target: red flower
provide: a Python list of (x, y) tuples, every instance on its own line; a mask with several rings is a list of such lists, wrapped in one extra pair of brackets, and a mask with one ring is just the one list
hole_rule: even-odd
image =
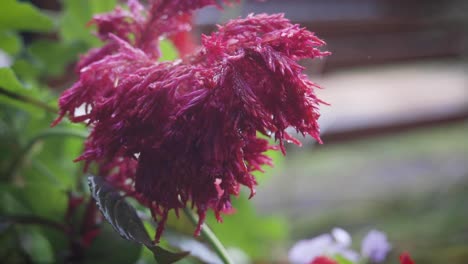
[[(102, 175), (107, 175), (109, 181), (148, 206), (159, 223), (156, 239), (161, 235), (169, 210), (184, 208), (190, 200), (200, 216), (197, 234), (205, 218), (206, 211), (211, 208), (221, 222), (221, 213), (231, 211), (230, 195), (238, 195), (241, 184), (247, 186), (254, 195), (256, 182), (252, 172), (272, 162), (264, 153), (269, 149), (277, 149), (257, 134), (274, 136), (284, 154), (284, 140), (300, 143), (284, 131), (291, 126), (304, 135), (310, 135), (320, 142), (317, 120), (319, 116), (318, 107), (321, 102), (314, 94), (315, 85), (303, 73), (304, 68), (298, 64), (298, 60), (329, 55), (317, 49), (325, 43), (305, 29), (291, 23), (281, 15), (257, 15), (231, 21), (210, 36), (203, 36), (201, 49), (197, 53), (185, 56), (183, 61), (159, 63), (155, 60), (159, 55), (157, 45), (160, 37), (180, 30), (182, 15), (203, 6), (217, 1), (152, 1), (147, 15), (136, 0), (129, 1), (130, 11), (119, 9), (108, 15), (97, 16), (94, 21), (98, 27), (98, 35), (108, 43), (101, 48), (91, 52), (78, 63), (79, 80), (60, 97), (60, 116), (54, 124), (67, 114), (72, 122), (85, 122), (92, 127), (84, 152), (77, 160), (100, 163)], [(84, 105), (85, 113), (79, 116), (75, 109)], [(128, 32), (135, 34), (133, 39), (128, 36)]]
[[(195, 42), (191, 32), (187, 31), (182, 31), (176, 33), (169, 36), (169, 38), (172, 42), (176, 48), (179, 53), (180, 57), (184, 57), (191, 54), (195, 51), (197, 47), (195, 44)], [(182, 20), (189, 24), (193, 23), (192, 22), (192, 15), (188, 15), (180, 19)]]
[(332, 259), (329, 258), (324, 256), (318, 256), (320, 257), (316, 257), (310, 264), (338, 264), (337, 262)]
[(399, 258), (400, 258), (400, 263), (403, 264), (415, 264), (408, 253), (404, 252), (406, 253), (402, 253)]

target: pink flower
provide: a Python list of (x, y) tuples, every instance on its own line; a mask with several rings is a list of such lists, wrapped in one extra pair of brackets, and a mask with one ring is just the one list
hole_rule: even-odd
[[(323, 102), (314, 95), (315, 84), (309, 80), (298, 63), (299, 59), (320, 57), (330, 54), (317, 49), (325, 43), (305, 29), (291, 23), (281, 15), (251, 15), (244, 19), (232, 20), (209, 36), (203, 36), (200, 50), (175, 62), (157, 63), (159, 38), (184, 29), (183, 14), (216, 1), (151, 1), (150, 7), (143, 9), (137, 0), (129, 1), (130, 11), (119, 9), (108, 15), (101, 15), (93, 20), (98, 27), (98, 35), (107, 43), (101, 48), (90, 52), (78, 63), (79, 80), (60, 97), (60, 116), (54, 124), (67, 114), (72, 122), (86, 122), (92, 129), (83, 153), (77, 160), (101, 164), (102, 173), (112, 183), (136, 198), (150, 208), (159, 225), (155, 240), (160, 238), (169, 211), (186, 207), (189, 201), (197, 210), (199, 217), (198, 235), (208, 209), (212, 209), (220, 222), (222, 212), (232, 211), (231, 196), (238, 195), (241, 184), (250, 188), (252, 197), (255, 192), (256, 181), (252, 173), (272, 161), (263, 153), (278, 147), (269, 145), (266, 139), (258, 137), (258, 133), (274, 136), (284, 154), (284, 140), (300, 143), (284, 131), (291, 126), (304, 135), (310, 135), (320, 142), (318, 122), (318, 106)], [(83, 105), (85, 114), (79, 115), (75, 110)], [(128, 32), (135, 34), (131, 39)], [(141, 10), (150, 10), (146, 14)]]
[[(184, 57), (191, 54), (195, 51), (197, 47), (195, 44), (194, 39), (191, 33), (192, 32), (185, 31), (181, 31), (169, 36), (169, 38), (172, 42), (176, 48), (179, 53), (179, 57)], [(180, 18), (187, 23), (191, 23), (192, 21), (192, 15), (188, 15), (183, 18)]]

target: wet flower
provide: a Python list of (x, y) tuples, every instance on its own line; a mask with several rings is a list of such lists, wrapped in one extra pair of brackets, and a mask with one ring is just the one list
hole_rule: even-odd
[[(151, 209), (153, 216), (158, 220), (157, 241), (160, 237), (169, 211), (186, 207), (189, 202), (196, 208), (199, 218), (198, 234), (208, 209), (213, 209), (218, 220), (222, 222), (221, 213), (231, 211), (231, 196), (239, 194), (241, 185), (247, 186), (254, 196), (256, 181), (252, 173), (271, 163), (265, 152), (279, 147), (269, 145), (259, 134), (274, 137), (285, 154), (284, 141), (300, 143), (284, 131), (291, 126), (303, 135), (310, 135), (320, 142), (317, 120), (319, 116), (318, 107), (323, 102), (314, 95), (315, 84), (303, 73), (304, 68), (297, 63), (299, 59), (321, 57), (329, 54), (318, 49), (325, 43), (309, 31), (291, 23), (281, 15), (251, 15), (244, 19), (232, 20), (212, 34), (202, 38), (202, 45), (197, 51), (176, 62), (157, 62), (159, 39), (186, 29), (186, 16), (193, 10), (218, 1), (171, 1), (153, 0), (146, 9), (136, 0), (129, 0), (129, 11), (117, 8), (114, 12), (96, 17), (93, 21), (98, 29), (98, 36), (107, 43), (84, 56), (78, 64), (79, 80), (59, 98), (60, 114), (54, 125), (66, 114), (72, 122), (85, 122), (92, 128), (83, 153), (78, 159), (88, 163), (97, 162), (109, 182), (136, 198)], [(80, 115), (75, 110), (80, 107), (85, 107), (85, 113)]]
[(385, 233), (377, 230), (371, 230), (365, 237), (362, 242), (361, 248), (361, 252), (362, 256), (367, 258), (374, 263), (379, 263), (384, 261), (388, 253), (391, 249), (391, 245), (387, 240)]

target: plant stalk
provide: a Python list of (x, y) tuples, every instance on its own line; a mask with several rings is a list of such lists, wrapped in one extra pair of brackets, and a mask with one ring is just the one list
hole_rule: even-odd
[(52, 113), (58, 113), (58, 109), (55, 107), (49, 105), (44, 102), (28, 96), (15, 93), (8, 90), (2, 87), (0, 87), (0, 95), (3, 95), (12, 99), (26, 103), (42, 109)]
[[(203, 224), (201, 229), (201, 233), (204, 238), (211, 246), (215, 251), (219, 257), (220, 257), (224, 264), (232, 264), (234, 263), (229, 256), (225, 248), (218, 238), (216, 236), (213, 231), (209, 228), (207, 224)], [(198, 225), (198, 216), (196, 216), (192, 210), (188, 208), (184, 208), (184, 212), (189, 219), (191, 220), (194, 225)]]

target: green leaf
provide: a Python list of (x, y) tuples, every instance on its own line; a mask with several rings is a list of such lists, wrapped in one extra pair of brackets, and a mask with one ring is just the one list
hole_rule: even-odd
[(47, 16), (41, 13), (39, 9), (28, 3), (24, 3), (19, 1), (11, 0), (2, 0), (0, 11), (0, 29), (24, 30), (25, 31), (47, 31), (53, 28), (53, 21)]
[(3, 215), (8, 215), (27, 214), (31, 212), (31, 210), (18, 199), (16, 192), (16, 187), (13, 186), (9, 184), (1, 184), (0, 187), (0, 214)]
[(16, 55), (21, 49), (22, 44), (21, 40), (17, 34), (13, 32), (9, 31), (0, 31), (0, 49), (11, 55)]
[(169, 264), (174, 263), (188, 256), (190, 252), (182, 252), (174, 253), (167, 250), (161, 247), (157, 246), (153, 246), (152, 248), (148, 248), (153, 252), (154, 257), (158, 264)]
[(90, 27), (86, 26), (94, 14), (110, 11), (114, 8), (117, 2), (116, 0), (64, 0), (63, 3), (64, 6), (60, 26), (60, 34), (63, 40), (67, 42), (79, 42), (84, 43), (89, 47), (97, 46), (101, 42), (90, 32), (92, 31)]
[(58, 221), (62, 221), (67, 205), (67, 197), (66, 192), (58, 189), (54, 185), (40, 182), (28, 182), (25, 187), (10, 186), (11, 193), (16, 199), (29, 208), (34, 215), (42, 217), (46, 219)]
[(28, 61), (24, 59), (17, 59), (12, 66), (13, 71), (16, 73), (19, 78), (28, 82), (36, 82), (39, 77), (40, 73), (40, 71), (37, 66)]
[(89, 2), (89, 6), (92, 13), (92, 14), (96, 14), (106, 12), (113, 10), (116, 6), (117, 5), (117, 1), (115, 0), (86, 0)]
[(169, 40), (165, 39), (164, 39), (160, 41), (161, 58), (160, 56), (159, 61), (172, 61), (178, 58), (178, 53), (173, 44)]
[(119, 238), (119, 236), (108, 223), (104, 223), (101, 228), (98, 236), (94, 239), (89, 248), (86, 249), (85, 254), (85, 264), (99, 264), (103, 263), (122, 264), (135, 263), (141, 255), (142, 247), (140, 244), (133, 243), (129, 243), (126, 241)]
[(59, 42), (48, 40), (39, 40), (32, 43), (28, 48), (30, 54), (35, 58), (38, 63), (39, 68), (42, 70), (43, 75), (56, 76), (62, 75), (70, 64), (76, 59), (77, 54), (84, 51), (84, 49), (78, 45), (66, 44)]
[[(22, 174), (26, 180), (38, 180), (42, 177), (42, 181), (51, 183), (60, 188), (70, 190), (74, 188), (78, 177), (82, 176), (82, 167), (77, 165), (73, 160), (80, 155), (83, 147), (83, 139), (74, 137), (56, 137), (54, 138), (50, 138), (39, 145), (38, 152), (31, 155), (28, 170), (23, 170)], [(86, 134), (84, 128), (79, 128), (68, 126), (70, 131), (83, 131), (83, 134)], [(61, 124), (60, 127), (62, 127), (66, 124)], [(50, 121), (45, 124), (48, 125)]]
[(8, 228), (1, 233), (0, 238), (0, 256), (2, 256), (2, 263), (25, 263), (30, 262), (30, 258), (28, 254), (24, 251), (21, 245), (21, 242), (19, 238), (15, 228)]
[(136, 210), (128, 203), (124, 199), (110, 184), (105, 181), (103, 177), (89, 176), (88, 181), (92, 195), (96, 202), (102, 214), (120, 236), (130, 241), (145, 245), (149, 249), (152, 251), (158, 264), (166, 264), (173, 263), (183, 258), (188, 255), (188, 252), (174, 253), (168, 251), (158, 246), (154, 245), (147, 232), (141, 220), (138, 216)]
[(54, 255), (54, 259), (55, 259), (54, 263), (61, 263), (65, 262), (64, 259), (67, 256), (64, 256), (63, 252), (68, 252), (69, 248), (69, 244), (70, 240), (69, 235), (65, 234), (64, 232), (60, 232), (59, 230), (48, 228), (50, 227), (41, 227), (40, 230), (41, 234), (47, 239)]
[(334, 258), (338, 263), (339, 264), (353, 264), (355, 263), (346, 258), (340, 255), (336, 255)]
[(10, 91), (15, 92), (23, 90), (24, 88), (17, 78), (16, 77), (13, 71), (9, 68), (0, 68), (0, 87)]
[(141, 220), (138, 216), (136, 210), (124, 200), (117, 190), (116, 190), (101, 177), (90, 176), (88, 179), (92, 194), (101, 212), (106, 219), (122, 237), (130, 241), (140, 243), (146, 246), (152, 246), (152, 242)]
[[(53, 261), (53, 252), (57, 253), (67, 249), (67, 244), (68, 240), (62, 233), (48, 227), (20, 225), (16, 226), (9, 216), (36, 216), (35, 210), (41, 210), (39, 204), (43, 204), (44, 200), (34, 194), (34, 190), (28, 188), (24, 189), (10, 184), (2, 184), (0, 187), (0, 221), (13, 227), (12, 230), (18, 230), (18, 244), (14, 248), (23, 248), (26, 253), (33, 259), (42, 263), (53, 263), (59, 261)], [(30, 195), (34, 196), (34, 205), (31, 204), (31, 199), (26, 197), (26, 192), (31, 192)], [(56, 207), (56, 203), (47, 200), (47, 206), (51, 208)], [(41, 188), (42, 194), (46, 194), (50, 191), (46, 188)], [(63, 212), (60, 213), (59, 221), (63, 221)], [(50, 213), (54, 210), (46, 210), (45, 215)], [(50, 198), (55, 200), (54, 194)], [(11, 247), (12, 240), (8, 243)], [(14, 263), (24, 263), (22, 262), (11, 262)], [(0, 242), (0, 247), (4, 246)], [(50, 219), (52, 217), (46, 217)], [(57, 255), (55, 257), (61, 257)]]
[(37, 89), (28, 89), (21, 84), (14, 73), (11, 68), (0, 68), (0, 104), (5, 104), (13, 106), (22, 110), (26, 111), (34, 116), (40, 116), (44, 111), (38, 110), (38, 108), (33, 106), (30, 104), (25, 102), (19, 98), (23, 95), (32, 98), (38, 98), (40, 94)]
[(54, 263), (54, 256), (52, 248), (50, 243), (44, 235), (40, 232), (40, 228), (28, 226), (24, 226), (20, 229), (18, 229), (20, 238), (21, 245), (23, 248), (35, 263)]

